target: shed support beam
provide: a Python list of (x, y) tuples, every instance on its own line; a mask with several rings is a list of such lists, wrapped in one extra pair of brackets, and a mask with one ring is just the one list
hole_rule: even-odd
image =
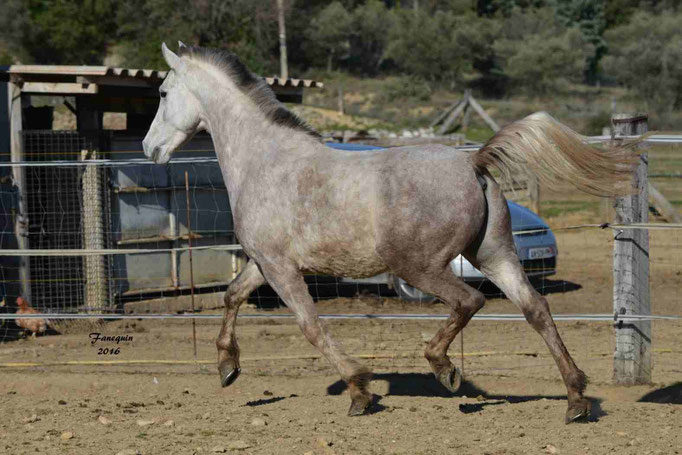
[[(8, 93), (8, 111), (10, 123), (10, 154), (12, 162), (19, 162), (24, 160), (24, 155), (22, 133), (22, 104), (23, 98), (20, 87), (10, 81), (7, 85)], [(27, 203), (26, 198), (26, 180), (25, 176), (26, 168), (17, 166), (12, 168), (12, 177), (17, 193), (18, 206), (14, 218), (14, 230), (18, 249), (29, 250)], [(30, 273), (30, 261), (28, 256), (20, 256), (19, 261), (19, 270), (20, 292), (30, 303), (31, 300)]]
[(98, 93), (98, 86), (94, 84), (66, 83), (52, 82), (25, 82), (22, 86), (22, 91), (25, 93), (41, 94), (60, 95), (92, 95)]

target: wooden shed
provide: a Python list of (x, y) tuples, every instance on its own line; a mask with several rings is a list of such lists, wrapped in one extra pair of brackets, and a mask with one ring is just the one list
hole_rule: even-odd
[[(176, 157), (198, 158), (197, 163), (159, 165), (130, 163), (130, 159), (143, 158), (141, 142), (155, 114), (159, 102), (158, 87), (167, 73), (156, 70), (85, 66), (13, 65), (0, 70), (0, 104), (0, 162), (17, 164), (0, 168), (1, 217), (6, 221), (2, 235), (3, 248), (16, 248), (24, 250), (141, 248), (145, 253), (72, 256), (47, 255), (3, 257), (8, 301), (19, 295), (27, 296), (34, 306), (51, 311), (111, 310), (124, 297), (179, 292), (189, 287), (186, 254), (169, 250), (185, 246), (187, 241), (187, 210), (184, 191), (184, 172), (189, 170), (192, 182), (191, 221), (194, 244), (204, 245), (235, 243), (228, 200), (221, 174), (215, 160), (212, 142), (208, 135), (197, 135)], [(202, 250), (194, 253), (194, 276), (196, 287), (221, 287), (230, 282), (240, 267), (239, 255), (230, 251)], [(37, 96), (58, 97), (76, 116), (76, 130), (56, 131), (52, 129), (53, 107), (34, 107), (32, 101)], [(310, 80), (265, 78), (280, 101), (301, 103), (305, 88), (322, 87), (320, 83)], [(106, 112), (126, 113), (125, 130), (104, 130), (103, 117)], [(126, 165), (89, 165), (86, 161), (96, 159), (127, 161)]]

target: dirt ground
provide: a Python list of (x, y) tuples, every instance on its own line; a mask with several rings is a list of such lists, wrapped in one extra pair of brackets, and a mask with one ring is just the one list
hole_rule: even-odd
[[(193, 362), (191, 321), (126, 320), (96, 325), (76, 324), (60, 335), (0, 343), (0, 410), (0, 453), (96, 454), (139, 453), (145, 454), (240, 453), (288, 454), (459, 453), (465, 454), (682, 453), (682, 321), (653, 321), (653, 385), (621, 388), (612, 384), (613, 327), (611, 322), (558, 322), (559, 330), (577, 363), (591, 378), (586, 394), (593, 400), (593, 416), (588, 423), (564, 425), (565, 391), (556, 367), (541, 339), (525, 322), (473, 321), (451, 347), (450, 355), (459, 366), (462, 345), (466, 382), (457, 396), (451, 396), (434, 381), (421, 352), (442, 321), (329, 320), (328, 326), (347, 351), (373, 368), (375, 403), (369, 416), (350, 418), (345, 415), (350, 401), (336, 374), (304, 339), (292, 319), (241, 319), (238, 332), (242, 354), (242, 376), (229, 388), (221, 389), (216, 371), (214, 340), (219, 328), (219, 320), (197, 321), (198, 363)], [(554, 313), (612, 313), (611, 233), (607, 231), (566, 231), (558, 234), (560, 256), (558, 274), (539, 284)], [(681, 234), (651, 234), (653, 314), (682, 314), (678, 290), (682, 289)], [(351, 296), (318, 302), (320, 313), (446, 313), (444, 305), (411, 304), (365, 292), (360, 297)], [(519, 313), (509, 301), (492, 293), (483, 313)], [(96, 331), (106, 335), (132, 336), (132, 341), (91, 343), (89, 333)], [(243, 313), (278, 315), (287, 311), (244, 308)], [(99, 348), (118, 348), (119, 354), (98, 354)]]

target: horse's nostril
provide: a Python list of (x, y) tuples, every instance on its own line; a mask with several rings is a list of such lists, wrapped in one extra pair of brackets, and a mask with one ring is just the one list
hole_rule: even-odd
[(151, 156), (152, 158), (155, 162), (161, 150), (159, 146), (153, 148)]

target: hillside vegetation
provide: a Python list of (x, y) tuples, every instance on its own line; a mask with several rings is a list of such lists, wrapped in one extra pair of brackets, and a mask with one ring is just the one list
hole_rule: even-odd
[[(316, 105), (331, 105), (329, 93), (336, 81), (346, 81), (349, 110), (396, 125), (422, 125), (434, 109), (440, 108), (468, 87), (480, 98), (490, 100), (501, 122), (539, 106), (570, 122), (579, 120), (593, 133), (603, 123), (604, 113), (610, 112), (613, 97), (618, 104), (655, 113), (658, 128), (673, 128), (682, 104), (682, 26), (681, 0), (455, 0), (285, 0), (289, 73), (329, 81), (325, 94), (311, 94), (309, 101)], [(272, 0), (183, 1), (177, 0), (5, 0), (0, 18), (0, 63), (105, 64), (164, 69), (165, 65), (159, 51), (162, 40), (174, 46), (178, 39), (188, 44), (225, 48), (238, 54), (254, 72), (264, 75), (279, 73), (279, 55), (276, 2)], [(407, 113), (394, 108), (404, 103)]]
[[(354, 130), (381, 128), (390, 130), (413, 129), (428, 126), (439, 113), (463, 97), (463, 91), (415, 86), (413, 78), (402, 76), (392, 76), (376, 78), (360, 78), (341, 73), (324, 73), (318, 78), (324, 82), (323, 89), (311, 89), (306, 92), (303, 107), (290, 106), (321, 132), (336, 129), (350, 129)], [(603, 128), (608, 126), (614, 103), (619, 110), (637, 110), (637, 103), (624, 88), (612, 87), (593, 87), (577, 84), (563, 91), (536, 97), (517, 95), (501, 98), (482, 97), (474, 92), (482, 106), (500, 126), (540, 110), (547, 111), (583, 134), (594, 135), (601, 134)], [(494, 133), (476, 114), (472, 114), (468, 130), (464, 132), (470, 141), (483, 141)], [(337, 114), (339, 86), (343, 91), (345, 117)], [(658, 116), (653, 114), (652, 123), (660, 121)]]
[[(614, 111), (647, 111), (650, 115), (650, 129), (679, 131), (682, 118), (682, 0), (446, 0), (285, 0), (289, 75), (324, 81), (324, 88), (307, 90), (304, 105), (291, 107), (319, 130), (415, 129), (428, 125), (440, 111), (459, 99), (469, 89), (500, 126), (542, 109), (584, 134), (600, 134)], [(272, 0), (181, 1), (176, 0), (5, 0), (0, 18), (0, 64), (13, 63), (110, 65), (165, 69), (159, 46), (164, 41), (174, 47), (178, 39), (188, 44), (224, 48), (235, 52), (254, 72), (263, 75), (279, 74), (279, 49), (276, 1)], [(547, 192), (543, 196), (543, 208), (551, 219), (554, 213), (583, 213), (586, 219), (596, 217), (603, 208), (600, 202), (569, 192)], [(679, 147), (653, 148), (649, 164), (660, 173), (680, 173)], [(492, 135), (492, 131), (473, 114), (466, 136), (473, 141), (483, 141)], [(682, 203), (678, 180), (668, 177), (655, 182), (675, 205)], [(59, 108), (64, 126), (73, 125), (73, 115)], [(343, 92), (345, 115), (337, 112), (339, 87)]]

